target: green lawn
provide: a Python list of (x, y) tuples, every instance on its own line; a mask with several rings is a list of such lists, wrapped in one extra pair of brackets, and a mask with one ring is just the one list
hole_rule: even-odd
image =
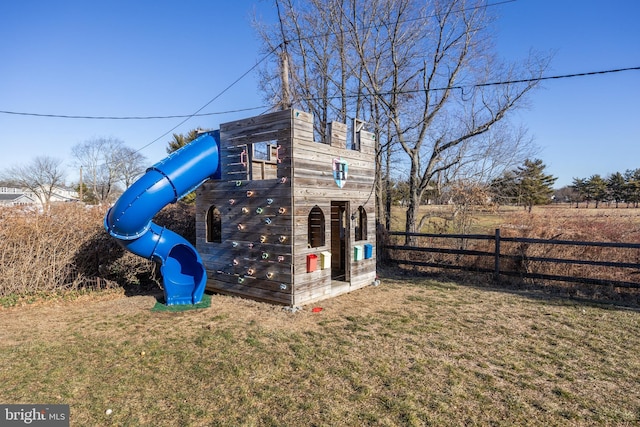
[(179, 313), (151, 311), (156, 301), (152, 296), (126, 297), (114, 294), (0, 310), (0, 401), (4, 403), (65, 403), (71, 406), (71, 425), (167, 426), (256, 425), (278, 426), (435, 425), (638, 425), (640, 418), (640, 313), (628, 309), (580, 303), (536, 293), (509, 292), (420, 279), (383, 279), (382, 284), (317, 304), (323, 310), (312, 313), (312, 305), (294, 313), (263, 303), (213, 295), (210, 308)]

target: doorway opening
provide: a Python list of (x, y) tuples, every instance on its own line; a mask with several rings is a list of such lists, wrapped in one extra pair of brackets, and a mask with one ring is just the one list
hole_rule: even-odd
[(349, 240), (350, 232), (349, 209), (349, 202), (339, 201), (332, 201), (331, 204), (331, 275), (332, 280), (346, 281), (350, 281), (349, 256)]

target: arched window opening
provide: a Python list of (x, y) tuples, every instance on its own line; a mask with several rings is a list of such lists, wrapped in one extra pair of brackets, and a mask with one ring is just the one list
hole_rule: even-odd
[(207, 210), (206, 221), (206, 241), (214, 243), (222, 243), (222, 233), (221, 214), (218, 208), (212, 206)]
[(325, 220), (324, 215), (321, 209), (316, 205), (311, 210), (308, 217), (308, 244), (310, 248), (320, 247), (325, 245)]
[(358, 211), (356, 216), (355, 235), (355, 241), (367, 240), (367, 215), (365, 210), (363, 206), (359, 206)]

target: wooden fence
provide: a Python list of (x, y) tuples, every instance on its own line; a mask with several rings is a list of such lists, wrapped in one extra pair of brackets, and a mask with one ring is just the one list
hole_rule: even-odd
[[(388, 242), (385, 246), (389, 262), (399, 265), (464, 270), (494, 274), (494, 280), (499, 280), (501, 276), (513, 276), (523, 278), (607, 286), (617, 288), (640, 289), (640, 244), (628, 243), (574, 241), (502, 236), (499, 229), (492, 235), (470, 234), (436, 234), (389, 232)], [(410, 245), (403, 244), (408, 237), (412, 241)]]

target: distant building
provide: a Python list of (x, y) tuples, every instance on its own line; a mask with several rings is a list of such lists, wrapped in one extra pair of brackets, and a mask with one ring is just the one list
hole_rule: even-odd
[[(0, 206), (24, 206), (39, 205), (40, 201), (36, 194), (30, 190), (13, 187), (0, 187)], [(53, 203), (78, 201), (78, 196), (77, 192), (65, 188), (55, 187), (49, 202)]]

